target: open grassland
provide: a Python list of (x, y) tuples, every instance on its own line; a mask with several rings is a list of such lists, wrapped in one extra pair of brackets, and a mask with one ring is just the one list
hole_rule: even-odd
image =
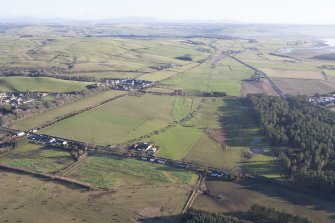
[(207, 134), (202, 134), (201, 138), (194, 144), (185, 157), (184, 160), (188, 162), (200, 164), (206, 166), (214, 167), (218, 168), (227, 169), (234, 169), (239, 167), (239, 164), (235, 162), (240, 158), (240, 150), (226, 150), (223, 145), (210, 138)]
[[(148, 47), (137, 50), (136, 51), (143, 54), (158, 55), (164, 57), (173, 58), (187, 54), (191, 55), (194, 61), (205, 59), (210, 53), (202, 52), (196, 49), (198, 48), (198, 47), (192, 44), (188, 44), (181, 40), (172, 40), (168, 41), (164, 40), (158, 40), (154, 41), (149, 41), (149, 45), (145, 45)], [(212, 50), (208, 47), (206, 46), (202, 47), (207, 49)]]
[[(190, 54), (194, 61), (202, 60), (207, 58), (210, 52), (199, 51), (198, 46), (191, 44), (186, 44), (181, 40), (174, 39), (152, 40), (104, 38), (47, 38), (30, 38), (22, 39), (18, 38), (3, 38), (0, 43), (1, 48), (0, 61), (0, 65), (34, 67), (45, 67), (54, 66), (68, 68), (70, 74), (84, 76), (95, 76), (99, 78), (105, 77), (134, 78), (149, 73), (158, 72), (153, 67), (163, 64), (174, 64), (180, 66), (186, 65), (191, 63), (175, 59), (175, 57)], [(207, 45), (201, 48), (209, 48)]]
[[(231, 146), (248, 146), (255, 145), (254, 140), (262, 137), (261, 136), (260, 130), (257, 125), (257, 122), (254, 115), (244, 103), (243, 99), (234, 98), (232, 99), (226, 99), (221, 107), (219, 108), (223, 115), (222, 118), (223, 127), (225, 130), (227, 143)], [(263, 139), (256, 143), (262, 146)]]
[[(259, 69), (284, 70), (290, 71), (292, 75), (293, 70), (294, 71), (299, 71), (303, 72), (304, 71), (308, 73), (313, 71), (314, 72), (320, 72), (319, 68), (320, 64), (314, 61), (301, 60), (297, 60), (289, 58), (284, 58), (273, 56), (266, 54), (260, 54), (259, 52), (253, 51), (248, 50), (237, 55), (235, 56), (238, 58), (250, 65), (251, 65)], [(261, 49), (261, 51), (268, 51), (269, 49), (264, 48)], [(273, 73), (278, 75), (280, 75), (277, 73)], [(276, 51), (275, 48), (274, 51)]]
[(197, 175), (193, 173), (178, 169), (170, 168), (162, 165), (151, 163), (147, 163), (142, 161), (125, 158), (121, 158), (105, 155), (89, 156), (86, 160), (74, 169), (67, 173), (66, 176), (72, 178), (82, 181), (87, 182), (99, 187), (114, 188), (114, 189), (119, 188), (146, 185), (178, 184), (191, 187), (196, 181)]
[(177, 76), (194, 68), (199, 65), (197, 64), (199, 63), (188, 63), (190, 64), (185, 64), (185, 65), (159, 71), (152, 72), (139, 76), (138, 79), (146, 80), (151, 81), (160, 81), (168, 79), (174, 76)]
[[(235, 156), (239, 157), (239, 153), (232, 150), (226, 150), (225, 145), (225, 138), (223, 130), (221, 125), (220, 118), (222, 115), (220, 108), (224, 103), (224, 100), (215, 98), (211, 99), (207, 98), (208, 99), (203, 99), (199, 105), (199, 109), (197, 113), (193, 117), (193, 118), (183, 123), (183, 125), (195, 128), (202, 128), (202, 134), (198, 141), (192, 145), (187, 154), (185, 155), (184, 160), (190, 162), (202, 164), (202, 165), (220, 168), (229, 169), (233, 168), (237, 165), (234, 158)], [(209, 134), (209, 132), (213, 132), (213, 134)]]
[[(182, 160), (185, 156), (193, 147), (200, 139), (204, 133), (203, 132), (204, 126), (195, 122), (194, 117), (189, 120), (183, 120), (178, 124), (171, 127), (164, 131), (154, 135), (142, 141), (151, 141), (160, 148), (157, 154), (160, 156), (173, 159)], [(206, 107), (202, 99), (196, 97), (192, 99), (187, 97), (183, 97), (179, 96), (175, 102), (174, 109), (172, 113), (177, 120), (181, 120), (187, 116), (189, 116), (191, 111), (198, 115), (200, 107)], [(210, 122), (208, 117), (206, 120), (202, 120), (208, 125), (211, 125), (211, 120)], [(200, 113), (207, 117), (207, 114), (203, 114), (203, 112)]]
[(50, 173), (54, 173), (59, 171), (69, 166), (75, 162), (75, 160), (71, 156), (69, 152), (45, 146), (38, 145), (30, 143), (26, 141), (22, 141), (18, 143), (15, 149), (0, 158), (0, 163), (2, 163), (14, 167), (27, 169), (32, 170), (37, 172)]
[(320, 80), (315, 80), (295, 79), (273, 78), (273, 80), (278, 87), (286, 94), (293, 95), (306, 95), (311, 96), (315, 94), (316, 93), (322, 94), (326, 94), (334, 91), (335, 87), (335, 81), (334, 83)]
[[(140, 218), (152, 218), (158, 216), (173, 216), (181, 213), (189, 195), (189, 191), (181, 187), (174, 186), (152, 187), (148, 187), (122, 188), (122, 190), (99, 191), (85, 191), (68, 187), (63, 185), (35, 178), (29, 176), (10, 173), (0, 172), (0, 190), (1, 201), (0, 204), (0, 222), (24, 222), (29, 223), (44, 222), (55, 223), (82, 222), (93, 223), (97, 222), (102, 223), (119, 222), (123, 223), (138, 222)], [(171, 218), (167, 223), (176, 222), (176, 219)]]
[(202, 195), (198, 196), (194, 203), (193, 208), (215, 212), (223, 213), (227, 215), (240, 216), (249, 209), (251, 205), (258, 204), (263, 206), (276, 208), (276, 209), (296, 215), (304, 216), (316, 222), (329, 223), (334, 222), (335, 210), (335, 203), (333, 202), (322, 200), (321, 198), (312, 196), (305, 193), (288, 189), (275, 185), (249, 181), (239, 184), (237, 183), (213, 181), (207, 181), (206, 183), (208, 191), (213, 197)]
[(68, 92), (79, 91), (84, 89), (91, 83), (85, 82), (71, 81), (52, 78), (46, 77), (0, 77), (0, 91), (11, 92), (28, 92), (26, 91), (33, 92)]
[[(240, 95), (241, 86), (244, 79), (248, 78), (253, 75), (253, 71), (240, 65), (239, 67), (245, 68), (245, 70), (231, 70), (226, 66), (214, 65), (205, 63), (180, 75), (177, 76), (162, 82), (164, 84), (169, 86), (178, 87), (186, 90), (193, 91), (205, 91), (210, 92), (212, 91), (225, 92), (229, 95), (238, 96)], [(227, 59), (226, 57), (223, 61)]]
[(277, 78), (291, 78), (304, 79), (308, 79), (325, 80), (325, 75), (322, 74), (321, 71), (296, 71), (279, 69), (275, 69), (263, 68), (262, 71), (268, 75), (266, 76)]
[[(244, 169), (256, 174), (265, 175), (277, 178), (279, 177), (279, 171), (276, 164), (273, 159), (273, 155), (268, 144), (261, 134), (254, 115), (244, 103), (243, 99), (239, 99), (225, 99), (223, 104), (218, 109), (220, 113), (222, 128), (225, 134), (226, 151), (229, 155), (223, 157), (221, 165), (231, 166), (231, 169)], [(243, 154), (247, 154), (245, 153), (251, 154), (251, 158), (246, 159)]]
[(128, 96), (110, 102), (99, 107), (64, 120), (54, 124), (41, 130), (42, 133), (74, 139), (90, 143), (94, 142), (101, 145), (124, 143), (131, 139), (135, 139), (141, 136), (162, 128), (168, 125), (169, 122), (173, 121), (171, 114), (175, 99), (174, 97), (166, 96), (159, 96), (146, 94), (140, 97)]
[(158, 156), (177, 160), (181, 160), (186, 154), (191, 147), (195, 144), (202, 134), (202, 130), (197, 128), (191, 127), (175, 126), (157, 135), (155, 135), (148, 139), (148, 140), (153, 142), (161, 147), (157, 154)]
[(111, 90), (107, 91), (101, 93), (81, 99), (72, 103), (66, 104), (62, 106), (54, 108), (32, 116), (23, 119), (16, 122), (9, 127), (21, 130), (27, 130), (37, 128), (44, 125), (52, 122), (69, 114), (78, 112), (87, 108), (95, 106), (107, 100), (126, 93), (122, 91), (117, 91)]
[(182, 97), (176, 97), (176, 100), (173, 108), (172, 115), (175, 119), (175, 120), (179, 122), (180, 121), (185, 117), (189, 115), (190, 115), (192, 107), (193, 101), (193, 99), (192, 98)]

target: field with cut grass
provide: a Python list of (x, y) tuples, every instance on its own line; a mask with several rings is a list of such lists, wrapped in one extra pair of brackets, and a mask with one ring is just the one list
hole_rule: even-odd
[(118, 91), (110, 90), (108, 91), (102, 92), (79, 100), (74, 102), (63, 105), (43, 112), (38, 114), (35, 114), (29, 117), (27, 117), (12, 124), (10, 127), (14, 129), (27, 130), (37, 128), (44, 125), (52, 122), (69, 114), (75, 113), (88, 108), (98, 105), (103, 102), (114, 97), (127, 93), (123, 91)]
[(275, 78), (284, 78), (303, 79), (310, 79), (321, 80), (325, 80), (325, 75), (323, 75), (321, 71), (311, 71), (307, 70), (305, 71), (286, 70), (282, 69), (276, 69), (262, 68), (261, 70), (265, 73), (266, 73), (267, 76)]
[(335, 210), (335, 202), (323, 200), (321, 197), (317, 197), (295, 190), (295, 191), (275, 185), (249, 181), (238, 183), (211, 181), (207, 181), (206, 184), (211, 197), (204, 195), (199, 195), (195, 201), (193, 208), (210, 211), (224, 213), (225, 215), (242, 216), (253, 204), (257, 204), (268, 207), (272, 207), (285, 212), (306, 217), (316, 222), (329, 223), (334, 222)]
[(47, 146), (43, 146), (30, 143), (24, 140), (24, 141), (19, 142), (15, 149), (0, 158), (0, 163), (2, 163), (14, 167), (32, 170), (37, 172), (48, 173), (54, 173), (59, 171), (69, 166), (75, 162), (69, 152), (59, 149), (52, 148)]
[(97, 108), (80, 114), (56, 123), (41, 130), (42, 133), (78, 140), (90, 143), (94, 142), (101, 145), (115, 144), (123, 143), (167, 126), (169, 122), (173, 121), (173, 117), (171, 115), (175, 99), (174, 97), (166, 96), (159, 96), (148, 94), (146, 94), (140, 97), (130, 96), (123, 97), (103, 105)]
[(333, 83), (325, 81), (319, 80), (313, 80), (295, 79), (273, 78), (272, 78), (274, 82), (285, 94), (294, 95), (303, 95), (312, 96), (316, 93), (323, 94), (327, 94), (334, 91), (335, 87), (335, 82)]
[[(44, 222), (55, 223), (82, 222), (93, 223), (97, 222), (101, 223), (120, 222), (138, 222), (140, 218), (144, 219), (159, 216), (174, 216), (180, 214), (187, 200), (190, 191), (174, 185), (158, 187), (136, 187), (122, 188), (122, 190), (96, 191), (87, 191), (69, 187), (49, 181), (24, 175), (12, 174), (14, 173), (0, 171), (0, 181), (5, 183), (0, 183), (0, 194), (1, 198), (0, 207), (0, 222), (24, 222), (29, 223)], [(169, 218), (168, 223), (172, 223), (176, 222), (176, 218)]]
[(85, 89), (87, 85), (92, 84), (88, 82), (83, 82), (63, 80), (53, 78), (45, 77), (0, 77), (0, 91), (9, 92), (28, 92), (26, 91), (33, 92), (68, 92), (79, 91)]
[(101, 188), (115, 188), (113, 189), (128, 187), (148, 185), (171, 185), (175, 184), (184, 185), (191, 188), (197, 179), (197, 175), (191, 172), (185, 172), (184, 170), (176, 169), (157, 164), (145, 162), (137, 160), (106, 155), (89, 156), (85, 161), (66, 174), (67, 177), (90, 183)]

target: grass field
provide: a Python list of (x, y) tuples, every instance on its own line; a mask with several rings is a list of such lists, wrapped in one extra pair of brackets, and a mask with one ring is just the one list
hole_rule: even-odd
[[(87, 38), (71, 37), (72, 38), (61, 37), (55, 38), (43, 37), (43, 30), (40, 38), (3, 38), (0, 43), (1, 49), (0, 64), (4, 65), (30, 67), (44, 67), (55, 66), (67, 68), (69, 63), (71, 65), (69, 70), (70, 74), (84, 76), (94, 76), (99, 78), (106, 77), (132, 78), (140, 76), (146, 73), (153, 73), (157, 71), (151, 67), (163, 64), (175, 64), (183, 67), (189, 63), (174, 58), (185, 54), (190, 54), (195, 61), (202, 60), (208, 57), (209, 52), (200, 52), (195, 45), (189, 44), (185, 44), (182, 40), (168, 39), (161, 40), (102, 38)], [(27, 31), (28, 35), (35, 35), (34, 32), (41, 32), (41, 30)], [(154, 77), (158, 75), (153, 74), (153, 80), (160, 80)]]
[(209, 92), (214, 91), (225, 92), (229, 95), (236, 96), (240, 95), (241, 86), (243, 80), (250, 77), (254, 72), (246, 68), (245, 70), (230, 70), (225, 66), (216, 66), (209, 64), (203, 64), (199, 66), (178, 76), (172, 78), (162, 82), (164, 84), (169, 86), (178, 87), (186, 90), (193, 91), (205, 91)]
[(335, 208), (335, 203), (333, 202), (322, 200), (322, 198), (310, 196), (305, 193), (290, 190), (279, 186), (262, 183), (258, 183), (250, 181), (241, 184), (228, 182), (207, 181), (206, 184), (210, 194), (215, 197), (210, 197), (203, 195), (198, 196), (193, 206), (193, 208), (205, 210), (213, 212), (219, 212), (228, 215), (240, 216), (249, 209), (251, 205), (258, 204), (263, 206), (270, 207), (293, 214), (307, 217), (316, 222), (329, 223), (334, 222)]
[(191, 147), (195, 144), (202, 134), (202, 130), (197, 128), (191, 127), (176, 126), (171, 128), (170, 128), (164, 132), (157, 135), (155, 135), (148, 139), (148, 140), (153, 142), (161, 147), (157, 154), (159, 156), (163, 157), (177, 160), (181, 160), (186, 154)]
[(112, 90), (106, 91), (101, 93), (81, 99), (72, 103), (66, 104), (62, 106), (54, 108), (32, 116), (25, 118), (14, 123), (9, 127), (21, 130), (27, 130), (37, 128), (45, 124), (52, 122), (57, 119), (63, 117), (68, 114), (74, 113), (90, 107), (98, 105), (104, 101), (119, 95), (126, 94), (122, 91), (117, 91)]
[(304, 79), (310, 79), (321, 80), (325, 80), (325, 76), (320, 72), (322, 71), (296, 71), (279, 69), (275, 69), (263, 68), (262, 71), (268, 75), (266, 76), (277, 78), (285, 78)]
[[(180, 214), (188, 198), (189, 191), (181, 187), (171, 185), (167, 187), (146, 187), (124, 188), (121, 190), (99, 191), (84, 191), (40, 179), (29, 177), (31, 176), (21, 175), (0, 171), (0, 189), (1, 202), (0, 203), (0, 222), (24, 222), (28, 223), (45, 222), (54, 223), (83, 222), (92, 223), (97, 222), (101, 223), (120, 222), (138, 222), (140, 218), (152, 218), (156, 216), (170, 216)], [(165, 223), (174, 223), (177, 219), (171, 219)]]
[(79, 91), (85, 89), (90, 83), (86, 82), (82, 82), (63, 80), (53, 78), (45, 77), (0, 77), (0, 91), (11, 92), (24, 92), (28, 91), (33, 92), (66, 92)]
[[(200, 163), (209, 166), (233, 170), (239, 170), (243, 169), (253, 173), (275, 178), (279, 178), (279, 171), (275, 162), (268, 143), (263, 138), (260, 132), (255, 119), (241, 99), (207, 99), (200, 104), (200, 111), (191, 119), (183, 124), (187, 126), (191, 126), (215, 133), (213, 135), (203, 131), (201, 138), (193, 145), (184, 158), (186, 161)], [(244, 159), (241, 153), (248, 153), (252, 154), (251, 159)]]
[(313, 80), (295, 79), (273, 78), (272, 78), (275, 83), (284, 93), (292, 95), (303, 95), (312, 96), (316, 93), (325, 94), (327, 94), (334, 91), (335, 87), (335, 82), (333, 83), (325, 81), (319, 80)]
[(95, 109), (88, 111), (54, 124), (41, 130), (42, 133), (74, 139), (90, 143), (94, 142), (101, 145), (115, 144), (124, 143), (131, 139), (135, 139), (141, 136), (152, 132), (166, 126), (170, 122), (174, 120), (171, 114), (175, 98), (168, 96), (159, 96), (146, 94), (140, 97), (127, 96), (108, 103)]
[(185, 117), (188, 115), (190, 115), (192, 107), (193, 100), (192, 98), (182, 97), (176, 97), (176, 100), (173, 108), (172, 115), (175, 119), (175, 120), (179, 122), (180, 121)]
[(100, 155), (98, 156), (93, 156), (89, 157), (82, 163), (74, 169), (67, 173), (66, 176), (75, 179), (93, 184), (99, 187), (104, 187), (117, 189), (118, 188), (136, 186), (147, 185), (178, 184), (191, 187), (195, 182), (197, 178), (197, 175), (193, 173), (178, 169), (171, 168), (156, 164), (125, 158), (121, 158), (105, 155)]
[(16, 147), (15, 149), (0, 158), (0, 163), (2, 163), (14, 167), (22, 168), (36, 171), (37, 172), (50, 173), (54, 173), (59, 171), (67, 167), (75, 162), (75, 161), (71, 156), (69, 152), (58, 149), (46, 147), (40, 145), (32, 144), (26, 141), (21, 141)]
[(240, 164), (236, 161), (240, 159), (240, 150), (225, 150), (223, 145), (211, 139), (208, 135), (204, 133), (201, 137), (192, 147), (186, 155), (184, 160), (189, 162), (201, 164), (205, 166), (209, 166), (218, 168), (229, 169), (234, 169), (239, 168)]

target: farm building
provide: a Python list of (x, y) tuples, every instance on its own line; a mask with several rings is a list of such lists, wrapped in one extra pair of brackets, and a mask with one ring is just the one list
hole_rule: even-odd
[(148, 152), (153, 154), (157, 151), (157, 147), (156, 149), (152, 144), (146, 143), (138, 143), (136, 144), (135, 144), (129, 147), (129, 149), (133, 149), (140, 152), (145, 152), (143, 151)]

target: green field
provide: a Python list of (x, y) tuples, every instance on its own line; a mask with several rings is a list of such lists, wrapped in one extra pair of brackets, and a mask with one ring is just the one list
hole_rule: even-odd
[(28, 92), (26, 91), (33, 92), (68, 92), (79, 91), (84, 89), (91, 83), (85, 82), (71, 81), (52, 78), (46, 77), (0, 77), (0, 91), (9, 92)]
[(201, 137), (192, 147), (186, 155), (184, 160), (188, 162), (197, 163), (205, 166), (209, 166), (219, 168), (227, 169), (227, 170), (231, 169), (235, 169), (240, 167), (240, 162), (236, 162), (240, 160), (240, 150), (236, 149), (232, 150), (226, 150), (223, 145), (215, 141), (208, 137), (208, 135), (204, 133)]
[[(4, 65), (10, 63), (10, 66), (33, 67), (44, 67), (55, 66), (67, 68), (67, 64), (71, 64), (69, 71), (70, 74), (84, 76), (93, 76), (99, 78), (107, 77), (132, 78), (148, 74), (158, 72), (153, 67), (163, 64), (175, 64), (182, 67), (191, 63), (175, 59), (175, 57), (187, 54), (190, 54), (195, 61), (206, 59), (210, 54), (207, 52), (201, 52), (197, 50), (197, 46), (184, 44), (181, 40), (168, 39), (160, 40), (132, 39), (100, 38), (60, 37), (55, 38), (43, 37), (38, 38), (29, 38), (25, 39), (15, 38), (3, 38), (0, 42), (2, 51), (0, 55), (0, 65)], [(26, 30), (28, 35), (35, 35), (36, 33), (47, 33), (52, 30), (38, 30), (30, 31)], [(153, 74), (153, 80), (159, 80)]]
[(169, 122), (173, 121), (171, 114), (175, 98), (168, 96), (159, 96), (148, 94), (139, 97), (127, 96), (108, 103), (95, 109), (88, 111), (54, 124), (41, 130), (42, 133), (74, 139), (90, 143), (92, 142), (103, 145), (124, 143), (131, 139), (135, 139), (141, 136), (162, 128), (168, 125)]
[(176, 184), (184, 185), (191, 187), (195, 182), (197, 178), (196, 174), (178, 169), (171, 168), (156, 164), (125, 158), (121, 158), (105, 155), (101, 155), (97, 156), (93, 156), (89, 157), (77, 167), (66, 174), (67, 177), (90, 183), (99, 187), (113, 188), (115, 189), (125, 187), (147, 185)]
[(293, 95), (303, 95), (312, 96), (317, 93), (322, 94), (327, 94), (333, 92), (335, 88), (335, 82), (331, 82), (323, 80), (293, 79), (277, 78), (273, 78), (274, 83), (286, 94)]
[[(24, 222), (28, 223), (45, 222), (54, 223), (83, 222), (94, 223), (127, 222), (140, 221), (139, 218), (152, 218), (156, 216), (171, 216), (180, 214), (189, 196), (189, 190), (173, 185), (167, 186), (149, 187), (141, 186), (130, 188), (123, 188), (119, 190), (99, 191), (87, 191), (74, 188), (37, 178), (0, 171), (0, 189), (1, 202), (0, 203), (0, 222)], [(172, 218), (166, 223), (172, 223), (176, 222), (176, 218)]]
[(157, 154), (159, 156), (163, 157), (177, 160), (181, 160), (186, 154), (191, 147), (195, 144), (202, 134), (202, 131), (203, 130), (191, 127), (175, 126), (157, 135), (153, 136), (148, 140), (161, 147)]
[(44, 173), (54, 173), (59, 171), (69, 166), (75, 162), (75, 160), (71, 156), (69, 152), (58, 149), (48, 147), (29, 143), (26, 141), (21, 141), (14, 150), (8, 153), (0, 158), (0, 163), (2, 163), (13, 167), (22, 168)]
[(241, 86), (244, 79), (248, 78), (253, 75), (253, 71), (240, 65), (239, 70), (230, 70), (225, 66), (221, 66), (219, 65), (215, 66), (207, 63), (199, 66), (184, 73), (179, 76), (172, 78), (162, 82), (164, 84), (169, 86), (178, 87), (186, 90), (193, 91), (201, 91), (210, 92), (212, 91), (225, 92), (229, 95), (236, 96), (240, 95)]
[(176, 97), (176, 100), (173, 108), (172, 115), (178, 123), (180, 121), (187, 116), (190, 115), (192, 107), (193, 101), (193, 99), (185, 97)]
[(193, 208), (215, 212), (219, 212), (228, 215), (234, 215), (234, 213), (241, 216), (254, 204), (270, 207), (296, 215), (307, 217), (315, 222), (330, 223), (334, 221), (333, 217), (335, 213), (335, 202), (327, 201), (319, 197), (315, 197), (302, 192), (290, 190), (276, 185), (255, 182), (233, 183), (229, 182), (207, 181), (206, 184), (209, 192), (213, 197), (202, 195), (198, 196), (193, 206)]
[(48, 123), (50, 123), (69, 114), (75, 113), (90, 107), (98, 105), (103, 102), (116, 96), (121, 95), (126, 93), (122, 91), (118, 91), (111, 90), (93, 95), (79, 100), (72, 103), (66, 104), (60, 107), (57, 107), (29, 117), (25, 118), (14, 123), (10, 127), (14, 129), (27, 130), (37, 128)]

